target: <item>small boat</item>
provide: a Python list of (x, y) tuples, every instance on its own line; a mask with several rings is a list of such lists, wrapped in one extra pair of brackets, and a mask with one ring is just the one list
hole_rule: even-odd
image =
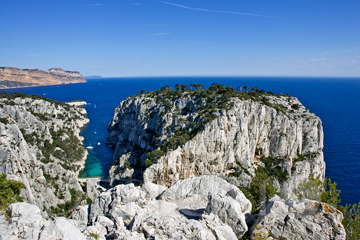
[(93, 149), (93, 147), (91, 146), (89, 146), (85, 148), (89, 149)]
[(97, 132), (94, 132), (94, 134), (97, 134)]
[(96, 108), (96, 104), (94, 104), (94, 108)]
[(100, 142), (98, 142), (98, 145), (100, 145)]

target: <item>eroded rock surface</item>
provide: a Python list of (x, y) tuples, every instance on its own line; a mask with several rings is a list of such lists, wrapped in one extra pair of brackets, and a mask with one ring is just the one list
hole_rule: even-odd
[(9, 222), (6, 220), (4, 215), (0, 216), (0, 240), (7, 240), (18, 239), (39, 240), (60, 239), (64, 240), (86, 240), (85, 235), (68, 220), (62, 217), (56, 218), (53, 220), (46, 220), (41, 216), (40, 209), (32, 204), (24, 203), (16, 203), (9, 206), (8, 210)]
[(306, 240), (315, 239), (334, 239), (338, 240), (342, 239), (346, 239), (346, 233), (342, 224), (343, 216), (341, 212), (335, 208), (325, 203), (305, 199), (299, 200), (293, 199), (283, 200), (278, 198), (274, 198), (265, 205), (263, 210), (261, 210), (257, 219), (250, 231), (252, 239), (280, 239), (281, 237), (284, 239)]
[[(223, 184), (224, 180), (214, 176), (204, 176), (179, 181), (173, 186), (164, 190), (162, 186), (138, 187), (131, 184), (119, 185), (100, 194), (92, 204), (78, 207), (68, 219), (58, 217), (51, 220), (44, 219), (39, 208), (27, 203), (17, 203), (10, 205), (7, 211), (9, 220), (4, 215), (0, 215), (0, 239), (82, 239), (91, 240), (122, 239), (126, 240), (157, 239), (171, 239), (236, 240), (243, 236), (248, 229), (245, 219), (247, 200), (237, 197), (240, 193), (234, 194), (235, 187), (230, 184), (223, 190), (218, 187), (211, 188), (211, 183), (218, 182), (218, 185)], [(345, 231), (341, 223), (342, 215), (338, 210), (326, 204), (305, 199), (301, 200), (283, 200), (275, 196), (263, 207), (249, 231), (250, 237), (255, 240), (262, 239), (345, 239)], [(192, 180), (191, 186), (196, 191), (191, 191), (184, 186)], [(162, 192), (159, 196), (155, 196), (157, 192)], [(228, 194), (223, 194), (229, 189)], [(204, 192), (202, 195), (200, 189)]]
[[(194, 238), (203, 239), (236, 239), (244, 234), (247, 230), (247, 226), (244, 220), (249, 207), (251, 210), (251, 204), (237, 188), (222, 179), (215, 176), (202, 176), (200, 177), (179, 181), (172, 187), (164, 190), (163, 186), (145, 182), (142, 187), (137, 187), (132, 184), (123, 185), (119, 185), (100, 194), (93, 203), (89, 205), (89, 208), (79, 207), (71, 217), (75, 221), (85, 229), (89, 228), (89, 226), (103, 226), (99, 228), (108, 236), (115, 236), (120, 239), (128, 237), (135, 234), (139, 239), (143, 238), (168, 239), (190, 239)], [(231, 205), (230, 210), (236, 209), (233, 220), (230, 224), (224, 217), (221, 210), (215, 208), (214, 204), (210, 203), (208, 198), (209, 194), (222, 194)], [(211, 206), (209, 211), (205, 211), (207, 206)], [(84, 221), (87, 217), (88, 221)]]

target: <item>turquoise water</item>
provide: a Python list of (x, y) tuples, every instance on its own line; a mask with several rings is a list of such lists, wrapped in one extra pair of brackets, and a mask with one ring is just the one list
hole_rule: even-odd
[(92, 146), (94, 149), (88, 149), (89, 153), (84, 170), (80, 177), (96, 177), (101, 176), (106, 178), (109, 167), (112, 161), (113, 148), (105, 146), (104, 142), (108, 135), (107, 126), (112, 118), (114, 108), (128, 96), (138, 93), (143, 89), (153, 91), (167, 84), (173, 87), (178, 83), (183, 84), (198, 83), (203, 84), (206, 89), (214, 82), (232, 86), (236, 89), (240, 85), (256, 86), (260, 89), (277, 93), (289, 94), (296, 97), (312, 112), (319, 116), (323, 120), (324, 134), (324, 155), (326, 163), (326, 175), (338, 183), (338, 187), (342, 192), (342, 203), (354, 203), (360, 201), (360, 191), (358, 187), (360, 180), (360, 126), (359, 122), (360, 108), (359, 94), (360, 90), (360, 78), (287, 78), (241, 77), (163, 77), (161, 78), (115, 78), (93, 79), (83, 84), (78, 84), (6, 90), (8, 92), (20, 91), (29, 94), (35, 94), (61, 101), (69, 101), (79, 99), (84, 100), (91, 104), (85, 107), (87, 111), (90, 122), (87, 126), (83, 128), (81, 134), (84, 138), (84, 146)]

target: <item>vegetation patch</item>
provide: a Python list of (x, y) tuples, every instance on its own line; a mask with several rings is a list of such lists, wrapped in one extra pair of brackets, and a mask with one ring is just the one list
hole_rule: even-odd
[(239, 187), (239, 188), (250, 201), (252, 204), (252, 212), (254, 212), (258, 210), (260, 206), (263, 201), (267, 201), (271, 198), (276, 194), (278, 194), (278, 192), (274, 186), (269, 175), (266, 174), (265, 171), (259, 170), (258, 169), (255, 171), (255, 175), (252, 179), (252, 181), (249, 187)]
[(261, 158), (261, 162), (263, 162), (265, 166), (263, 167), (258, 167), (257, 171), (260, 172), (264, 173), (265, 175), (270, 176), (276, 178), (279, 182), (281, 184), (287, 180), (288, 178), (288, 174), (281, 169), (278, 165), (279, 165), (285, 161), (287, 160), (280, 158), (275, 158), (262, 156)]
[(13, 180), (6, 179), (7, 175), (4, 173), (0, 175), (0, 211), (3, 211), (7, 209), (10, 204), (17, 202), (21, 202), (23, 201), (23, 197), (19, 196), (21, 192), (21, 189), (25, 187), (25, 186), (22, 182)]
[(58, 203), (57, 208), (51, 207), (51, 213), (59, 216), (63, 216), (67, 217), (70, 216), (72, 210), (76, 210), (75, 209), (79, 204), (82, 199), (83, 195), (84, 194), (80, 191), (77, 191), (73, 188), (69, 190), (69, 191), (71, 195), (71, 200), (66, 202), (63, 204), (59, 204)]

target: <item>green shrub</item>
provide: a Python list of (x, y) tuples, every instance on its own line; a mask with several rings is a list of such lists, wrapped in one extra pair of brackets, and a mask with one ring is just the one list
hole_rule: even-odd
[(342, 222), (342, 223), (345, 228), (347, 236), (347, 239), (352, 240), (358, 240), (360, 235), (360, 201), (358, 204), (354, 204), (352, 205), (348, 204), (344, 207), (340, 206), (340, 210), (343, 214), (344, 218)]
[(99, 234), (93, 233), (89, 233), (89, 237), (94, 237), (92, 238), (99, 239), (100, 238)]
[(4, 124), (8, 124), (8, 119), (6, 118), (0, 118), (0, 122)]
[(252, 210), (255, 211), (259, 208), (262, 202), (268, 200), (278, 193), (271, 180), (269, 176), (262, 171), (260, 171), (256, 170), (255, 175), (252, 179), (252, 181), (249, 187), (239, 187), (239, 188), (251, 202), (252, 204)]
[(299, 199), (303, 198), (310, 199), (318, 201), (321, 201), (321, 193), (323, 189), (323, 182), (318, 178), (314, 179), (316, 178), (311, 177), (309, 181), (300, 183), (297, 188), (293, 189), (295, 194), (298, 198)]
[(86, 198), (86, 200), (87, 204), (91, 204), (93, 202), (91, 198), (87, 197), (89, 198)]
[(297, 104), (293, 104), (291, 107), (291, 108), (296, 110), (300, 109), (301, 105)]
[(148, 166), (149, 166), (153, 164), (157, 163), (157, 161), (160, 157), (164, 155), (165, 153), (158, 149), (155, 149), (155, 150), (146, 154), (147, 158), (145, 163), (147, 167)]
[(125, 160), (124, 165), (124, 167), (128, 169), (132, 169), (131, 164), (128, 160)]
[(269, 176), (275, 177), (279, 182), (280, 184), (284, 182), (288, 179), (288, 174), (281, 169), (282, 168), (276, 167), (274, 169), (274, 166), (278, 165), (285, 161), (285, 159), (279, 158), (275, 158), (262, 156), (260, 160), (264, 163), (265, 167), (258, 167), (258, 169), (257, 170)]
[(25, 186), (22, 182), (13, 180), (9, 180), (5, 177), (8, 176), (4, 173), (0, 175), (0, 211), (6, 210), (8, 206), (13, 203), (18, 202), (22, 202), (24, 198), (19, 196), (22, 188), (26, 187)]

